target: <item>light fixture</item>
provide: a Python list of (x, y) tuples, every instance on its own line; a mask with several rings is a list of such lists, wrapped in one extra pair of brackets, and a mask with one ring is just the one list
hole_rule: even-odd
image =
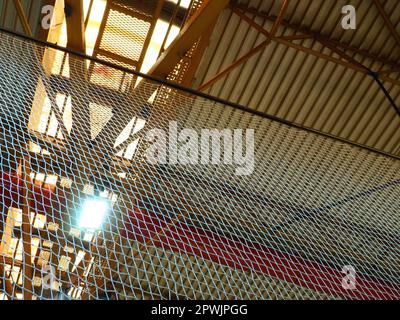
[(98, 230), (101, 226), (106, 215), (110, 207), (110, 204), (108, 200), (103, 198), (89, 198), (85, 200), (81, 209), (79, 221), (79, 228), (86, 229), (94, 230)]

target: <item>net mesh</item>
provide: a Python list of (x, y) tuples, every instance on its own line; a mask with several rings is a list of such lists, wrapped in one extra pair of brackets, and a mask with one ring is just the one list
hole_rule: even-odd
[(400, 162), (396, 159), (366, 150), (334, 139), (268, 119), (149, 80), (143, 79), (99, 63), (92, 70), (88, 60), (0, 32), (0, 175), (0, 240), (0, 299), (350, 299), (400, 299), (400, 240), (399, 236)]

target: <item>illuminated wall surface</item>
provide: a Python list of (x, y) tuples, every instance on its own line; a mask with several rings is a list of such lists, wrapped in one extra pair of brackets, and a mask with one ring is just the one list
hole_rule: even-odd
[[(400, 164), (398, 160), (321, 135), (293, 127), (145, 79), (135, 89), (136, 75), (47, 48), (0, 32), (0, 142), (1, 251), (0, 298), (65, 298), (74, 299), (117, 298), (142, 299), (146, 298), (285, 299), (325, 298), (400, 299), (400, 245), (399, 240)], [(225, 130), (234, 137), (234, 130), (242, 129), (243, 157), (253, 144), (254, 152), (242, 163), (200, 163), (194, 154), (202, 151), (200, 139), (205, 129)], [(147, 151), (154, 145), (147, 139), (154, 128), (169, 135), (175, 123), (179, 132), (189, 128), (189, 136), (178, 135), (178, 161), (174, 161), (172, 153), (166, 154), (165, 163), (150, 163)], [(232, 139), (232, 149), (220, 149), (220, 158), (234, 151), (241, 139)], [(246, 129), (254, 129), (254, 142), (245, 140)], [(247, 166), (252, 169), (246, 174), (238, 174), (237, 168)], [(50, 58), (54, 64), (50, 70), (45, 69)], [(355, 274), (346, 275), (343, 270), (354, 270)]]

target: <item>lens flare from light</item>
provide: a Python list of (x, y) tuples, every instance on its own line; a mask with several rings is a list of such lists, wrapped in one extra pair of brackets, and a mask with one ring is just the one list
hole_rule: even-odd
[(79, 221), (79, 227), (85, 229), (96, 230), (100, 228), (106, 215), (109, 208), (109, 202), (103, 199), (87, 199), (83, 204)]

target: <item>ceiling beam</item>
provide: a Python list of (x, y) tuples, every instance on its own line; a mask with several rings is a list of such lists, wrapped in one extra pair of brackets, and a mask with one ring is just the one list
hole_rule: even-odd
[[(347, 44), (335, 39), (330, 38), (317, 32), (309, 30), (300, 25), (294, 24), (282, 19), (281, 24), (286, 27), (293, 31), (301, 33), (289, 36), (284, 36), (278, 37), (285, 40), (293, 40), (309, 38), (314, 39), (319, 39), (327, 41), (336, 46), (360, 55), (366, 58), (392, 66), (400, 66), (398, 61), (393, 61), (389, 60), (385, 57), (381, 57), (375, 54), (371, 53), (367, 50), (363, 49)], [(230, 8), (235, 8), (247, 13), (253, 14), (268, 21), (273, 22), (275, 21), (277, 17), (269, 14), (267, 12), (259, 11), (255, 8), (248, 7), (244, 5), (240, 4), (232, 4)]]
[[(71, 142), (68, 147), (71, 154), (74, 154), (74, 149), (78, 150), (78, 146), (81, 144), (87, 145), (90, 141), (91, 137), (90, 126), (90, 115), (88, 102), (79, 94), (79, 90), (76, 86), (77, 83), (86, 84), (87, 82), (87, 69), (85, 60), (69, 55), (69, 70), (72, 81), (71, 93), (72, 111), (72, 117), (73, 125), (70, 133), (69, 134)], [(67, 39), (68, 37), (67, 47), (71, 49), (82, 53), (86, 53), (85, 34), (85, 24), (83, 0), (65, 0), (65, 10), (67, 30)]]
[(152, 16), (151, 21), (150, 27), (148, 31), (147, 36), (143, 44), (142, 51), (139, 59), (137, 63), (137, 69), (135, 70), (140, 70), (148, 50), (157, 22), (159, 20), (160, 14), (164, 4), (165, 0), (158, 0), (157, 6), (156, 7), (154, 11), (151, 15)]
[[(50, 28), (44, 28), (40, 25), (38, 32), (38, 39), (44, 41), (52, 43), (57, 43), (61, 34), (62, 30), (62, 25), (65, 17), (64, 10), (64, 0), (43, 0), (44, 2), (42, 3), (43, 7), (48, 5), (54, 8), (53, 12), (53, 16), (52, 16), (50, 21), (51, 25)], [(50, 49), (46, 49), (46, 51), (55, 51)]]
[(197, 10), (181, 30), (177, 37), (175, 39), (163, 53), (157, 61), (149, 71), (148, 74), (162, 78), (166, 78), (176, 65), (185, 55), (188, 50), (190, 50), (193, 45), (206, 31), (209, 25), (216, 21), (221, 11), (229, 4), (229, 0), (217, 0), (219, 1), (205, 0), (202, 7)]
[(391, 33), (395, 39), (399, 47), (400, 45), (400, 36), (395, 27), (391, 21), (389, 17), (385, 11), (383, 6), (380, 1), (381, 0), (373, 0), (374, 3), (378, 10), (386, 25), (389, 29)]
[(400, 85), (400, 81), (389, 77), (386, 75), (379, 74), (379, 72), (375, 72), (345, 53), (327, 40), (321, 39), (318, 36), (315, 40), (321, 43), (322, 45), (338, 55), (342, 59), (337, 59), (331, 56), (304, 46), (283, 39), (278, 37), (273, 37), (261, 26), (257, 24), (244, 13), (236, 8), (231, 9), (244, 20), (246, 21), (269, 39), (306, 53), (346, 67), (373, 77), (373, 79), (377, 82), (397, 114), (400, 115), (400, 110), (391, 96), (381, 81), (386, 81), (396, 85)]
[[(283, 39), (278, 37), (271, 37), (270, 33), (261, 26), (248, 17), (247, 15), (237, 8), (232, 8), (233, 12), (246, 21), (259, 31), (261, 33), (271, 40), (287, 46), (300, 51), (317, 57), (337, 64), (361, 73), (369, 74), (369, 70), (363, 66), (359, 63), (355, 64), (354, 63), (335, 58), (329, 55), (323, 53), (319, 51)], [(378, 75), (379, 79), (396, 85), (400, 85), (400, 81), (383, 75)], [(317, 37), (317, 40), (324, 45), (322, 39)]]
[[(198, 90), (203, 91), (209, 87), (230, 72), (238, 66), (244, 63), (253, 56), (258, 53), (262, 50), (271, 42), (271, 38), (275, 35), (278, 29), (281, 24), (289, 3), (289, 0), (283, 0), (279, 13), (273, 24), (273, 26), (270, 32), (261, 27), (251, 19), (246, 16), (246, 20), (251, 26), (268, 35), (266, 41), (264, 41), (251, 50), (249, 52), (238, 59), (233, 63), (206, 82), (199, 86)], [(233, 6), (233, 10), (236, 10)]]
[(380, 72), (381, 75), (387, 75), (391, 73), (396, 73), (400, 72), (400, 67), (395, 67), (391, 68), (381, 71)]
[(289, 0), (283, 0), (279, 13), (273, 25), (270, 33), (273, 38), (275, 36), (278, 29), (282, 22), (284, 15), (286, 12), (289, 2)]
[[(199, 86), (198, 90), (203, 91), (212, 85), (220, 79), (226, 75), (238, 66), (244, 63), (250, 58), (262, 50), (271, 42), (272, 38), (272, 32), (275, 33), (277, 27), (273, 28), (271, 32), (269, 32), (262, 27), (253, 20), (247, 16), (237, 8), (233, 7), (233, 12), (237, 14), (254, 28), (267, 37), (267, 40), (264, 41), (230, 65), (221, 71), (206, 82)], [(284, 10), (283, 6), (280, 14), (276, 19), (274, 23), (275, 26), (280, 24), (282, 20)]]
[(166, 47), (166, 43), (169, 37), (171, 29), (173, 25), (176, 18), (177, 12), (180, 6), (181, 0), (177, 0), (179, 1), (176, 4), (176, 6), (168, 22), (168, 27), (163, 41), (161, 45), (160, 51), (158, 57), (163, 53)]
[(16, 8), (17, 13), (25, 34), (31, 37), (33, 36), (32, 30), (29, 24), (29, 21), (26, 15), (23, 7), (21, 3), (21, 0), (14, 0), (15, 10)]
[(215, 27), (216, 21), (210, 25), (208, 29), (201, 37), (197, 43), (194, 51), (192, 55), (189, 60), (189, 65), (187, 69), (182, 78), (181, 85), (189, 87), (193, 87), (193, 82), (195, 79), (195, 75), (200, 63), (204, 53), (209, 44), (211, 35)]
[(21, 196), (23, 204), (22, 205), (22, 234), (23, 256), (23, 262), (22, 266), (23, 276), (23, 296), (24, 300), (32, 300), (33, 286), (33, 275), (32, 252), (32, 236), (31, 232), (32, 226), (30, 220), (31, 209), (30, 204), (30, 199), (33, 199), (33, 197), (30, 190), (32, 186), (30, 179), (30, 175), (29, 164), (26, 157), (22, 157), (21, 168), (24, 185)]
[[(285, 0), (282, 3), (278, 16), (274, 19), (272, 28), (270, 32), (269, 32), (262, 27), (253, 20), (247, 16), (236, 7), (232, 5), (232, 10), (239, 15), (244, 20), (261, 33), (265, 35), (268, 39), (260, 44), (256, 47), (233, 63), (222, 71), (200, 86), (198, 90), (202, 91), (209, 87), (221, 78), (230, 72), (235, 68), (245, 62), (251, 57), (257, 53), (265, 48), (275, 36), (277, 31), (279, 27), (283, 22), (283, 18), (286, 11), (288, 7), (289, 1)], [(284, 37), (279, 37), (280, 39), (285, 40), (295, 40), (309, 38), (315, 38), (315, 35), (306, 34), (304, 35), (296, 35)]]
[(258, 53), (262, 50), (264, 50), (266, 46), (270, 43), (270, 39), (264, 41), (255, 47), (246, 54), (241, 57), (233, 63), (221, 71), (206, 82), (200, 85), (198, 89), (199, 91), (203, 91), (212, 85), (220, 79), (229, 73), (234, 69), (240, 65), (244, 63), (253, 56)]
[(85, 26), (84, 13), (83, 0), (65, 0), (66, 17), (67, 31), (67, 39), (68, 37), (67, 47), (79, 52), (85, 53)]

